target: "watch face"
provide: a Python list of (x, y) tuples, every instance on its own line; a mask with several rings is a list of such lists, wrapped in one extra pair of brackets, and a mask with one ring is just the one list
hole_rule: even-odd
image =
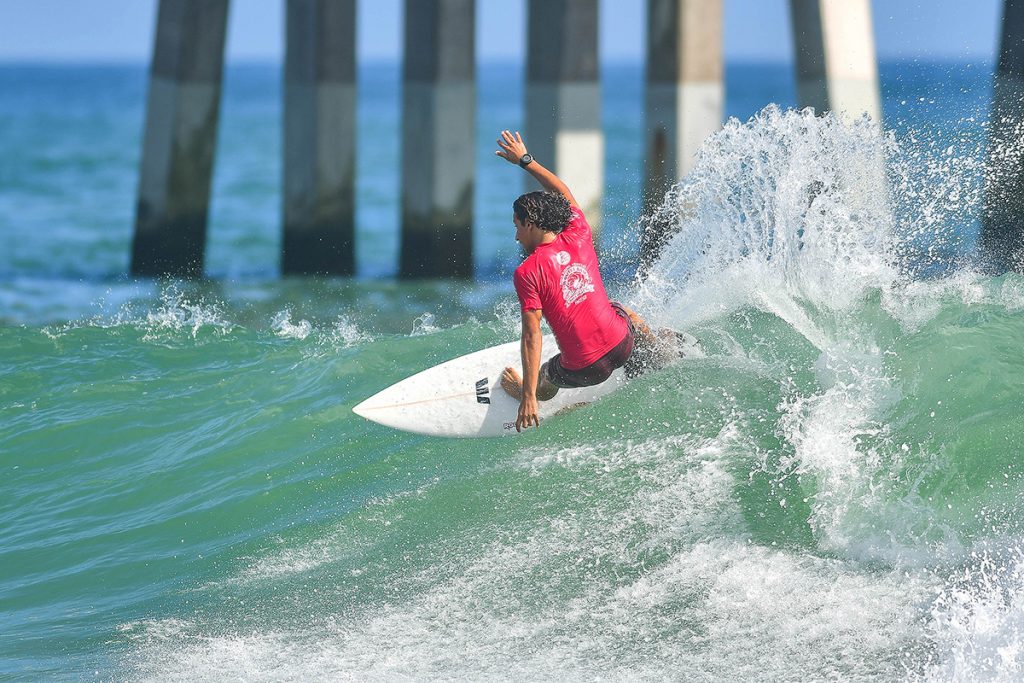
[(525, 166), (529, 164), (534, 160), (531, 154), (526, 154), (521, 157), (519, 163), (521, 166)]

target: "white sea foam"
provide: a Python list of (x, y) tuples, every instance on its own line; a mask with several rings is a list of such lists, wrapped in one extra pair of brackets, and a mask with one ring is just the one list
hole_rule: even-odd
[(360, 541), (351, 537), (342, 530), (336, 530), (330, 535), (313, 541), (299, 547), (281, 549), (265, 556), (254, 559), (249, 567), (238, 576), (224, 582), (220, 585), (236, 585), (273, 580), (283, 576), (302, 574), (318, 568), (326, 564), (342, 562), (350, 559), (360, 551)]
[[(916, 329), (939, 313), (942, 297), (954, 292), (966, 304), (998, 299), (1008, 307), (1020, 300), (1012, 284), (994, 291), (977, 276), (955, 268), (938, 282), (921, 283), (905, 275), (928, 264), (955, 266), (966, 216), (980, 209), (975, 142), (954, 147), (941, 131), (912, 132), (901, 141), (864, 119), (850, 126), (833, 117), (768, 108), (746, 124), (733, 120), (705, 144), (694, 171), (669, 193), (649, 224), (671, 224), (677, 231), (637, 291), (638, 305), (657, 322), (682, 329), (704, 326), (712, 336), (729, 338), (725, 323), (733, 312), (752, 308), (773, 315), (820, 352), (811, 368), (818, 387), (796, 387), (788, 373), (781, 377), (783, 392), (777, 431), (794, 449), (793, 458), (783, 458), (781, 475), (803, 477), (814, 490), (812, 524), (822, 547), (865, 561), (941, 563), (965, 551), (955, 531), (934, 518), (934, 507), (911, 492), (896, 495), (888, 480), (907, 453), (891, 437), (890, 412), (903, 395), (903, 381), (886, 368), (887, 348), (873, 317), (862, 315), (879, 291), (885, 309), (905, 330)], [(750, 360), (753, 350), (735, 346), (733, 353)]]
[(177, 336), (183, 333), (195, 339), (204, 331), (221, 335), (229, 332), (237, 326), (226, 318), (222, 305), (201, 299), (194, 300), (178, 286), (171, 284), (159, 291), (159, 303), (154, 307), (147, 305), (143, 307), (137, 302), (122, 303), (115, 311), (106, 310), (108, 305), (103, 299), (95, 304), (101, 311), (95, 315), (67, 323), (42, 328), (43, 333), (52, 339), (57, 339), (69, 331), (84, 328), (95, 328), (106, 329), (124, 326), (133, 327), (144, 332), (143, 341), (164, 341), (170, 336)]
[[(804, 479), (813, 492), (811, 523), (820, 546), (856, 562), (904, 567), (916, 586), (935, 582), (933, 576), (970, 558), (976, 538), (964, 533), (963, 524), (940, 513), (936, 502), (919, 494), (914, 483), (899, 485), (903, 460), (916, 460), (918, 481), (949, 464), (939, 447), (900, 441), (891, 413), (911, 379), (887, 370), (885, 336), (859, 316), (864, 302), (879, 291), (883, 308), (906, 334), (916, 332), (945, 310), (994, 306), (1014, 313), (1024, 308), (1024, 279), (1012, 274), (994, 280), (966, 268), (970, 221), (980, 213), (982, 168), (977, 139), (936, 131), (912, 131), (901, 141), (861, 124), (846, 128), (833, 119), (768, 109), (748, 125), (732, 122), (705, 147), (696, 172), (673, 191), (655, 219), (680, 229), (639, 291), (640, 305), (675, 327), (717, 325), (732, 312), (748, 306), (775, 315), (821, 352), (813, 368), (818, 389), (786, 391), (777, 431), (795, 450), (781, 471)], [(1012, 561), (978, 569), (944, 589), (926, 617), (927, 635), (908, 623), (913, 642), (906, 644), (907, 675), (935, 680), (1019, 680), (1024, 664), (1024, 566), (1018, 553)], [(887, 160), (889, 176), (883, 187), (873, 170), (879, 157)], [(846, 618), (874, 618), (887, 607), (878, 603)], [(912, 277), (921, 271), (942, 276), (922, 281)], [(805, 630), (809, 620), (797, 619), (793, 625)], [(773, 642), (763, 634), (753, 642)]]
[[(267, 628), (195, 627), (166, 634), (157, 630), (132, 657), (133, 675), (146, 680), (286, 679), (391, 680), (454, 678), (461, 680), (590, 679), (645, 680), (680, 675), (692, 680), (727, 679), (891, 678), (903, 671), (895, 651), (921, 637), (920, 608), (929, 579), (900, 572), (863, 572), (843, 561), (760, 546), (750, 540), (728, 468), (749, 449), (741, 430), (728, 425), (712, 440), (687, 435), (634, 442), (602, 442), (578, 449), (556, 448), (548, 459), (523, 458), (511, 466), (541, 477), (564, 468), (593, 485), (577, 497), (587, 503), (543, 517), (531, 528), (438, 556), (438, 563), (404, 575), (397, 571), (380, 590), (395, 599), (312, 614), (290, 606), (283, 622), (270, 616)], [(315, 563), (343, 549), (314, 541), (309, 547)], [(312, 602), (299, 591), (282, 595), (285, 604)], [(306, 563), (287, 560), (287, 571), (308, 569)], [(282, 568), (285, 555), (277, 554), (271, 566)], [(608, 490), (596, 478), (607, 477)]]
[(494, 306), (493, 311), (499, 333), (505, 338), (510, 339), (517, 338), (521, 331), (521, 318), (518, 300), (515, 296), (511, 296), (500, 299)]
[(942, 278), (920, 281), (909, 281), (883, 292), (882, 302), (884, 309), (898, 321), (906, 332), (915, 332), (934, 319), (946, 306), (969, 307), (992, 306), (1014, 313), (1024, 310), (1024, 277), (1013, 273), (994, 278), (964, 267)]
[(846, 309), (867, 291), (892, 281), (897, 273), (886, 252), (893, 239), (893, 219), (881, 160), (889, 156), (893, 141), (865, 119), (849, 127), (831, 116), (815, 117), (812, 112), (783, 112), (770, 106), (748, 124), (733, 120), (705, 143), (692, 173), (669, 193), (660, 209), (648, 220), (651, 225), (669, 224), (677, 231), (639, 289), (639, 304), (669, 326), (685, 329), (701, 318), (717, 317), (770, 292), (777, 296), (798, 297), (826, 310)]
[(529, 586), (529, 579), (544, 564), (575, 559), (594, 566), (602, 558), (578, 547), (584, 528), (564, 518), (540, 534), (513, 545), (495, 545), (455, 576), (401, 603), (386, 603), (354, 615), (320, 615), (303, 625), (208, 635), (199, 630), (149, 639), (133, 669), (142, 680), (325, 680), (420, 680), (427, 678), (470, 680), (593, 680), (647, 680), (671, 673), (693, 680), (779, 680), (896, 678), (903, 664), (892, 654), (921, 636), (918, 607), (927, 583), (897, 574), (873, 575), (848, 570), (841, 562), (794, 555), (729, 539), (698, 543), (642, 577), (612, 585), (596, 581), (568, 600), (555, 600), (542, 588)]
[(330, 339), (345, 348), (363, 344), (373, 341), (373, 335), (362, 329), (346, 315), (340, 315), (336, 320), (330, 335)]
[(292, 321), (292, 313), (290, 309), (286, 309), (275, 314), (272, 320), (271, 326), (276, 335), (283, 338), (304, 339), (309, 336), (313, 329), (312, 324), (306, 320)]
[(1013, 545), (1002, 552), (980, 549), (972, 554), (971, 563), (949, 581), (933, 602), (928, 625), (928, 634), (935, 647), (930, 663), (920, 677), (929, 681), (1019, 681), (1024, 673), (1024, 551)]
[(304, 359), (320, 360), (335, 355), (339, 350), (352, 348), (373, 341), (374, 336), (360, 327), (348, 316), (343, 314), (338, 316), (333, 324), (327, 325), (320, 324), (316, 325), (303, 319), (293, 323), (291, 309), (285, 309), (274, 316), (270, 327), (277, 336), (283, 339), (292, 339), (312, 342), (301, 346), (301, 354)]
[(119, 322), (120, 324), (141, 322), (146, 331), (143, 340), (162, 340), (168, 333), (188, 332), (194, 339), (203, 328), (222, 334), (229, 331), (235, 326), (226, 319), (220, 306), (202, 301), (190, 301), (182, 291), (174, 287), (168, 287), (161, 292), (160, 305), (155, 309), (146, 311), (141, 320), (128, 313)]
[(425, 312), (414, 320), (413, 327), (410, 336), (420, 336), (429, 335), (435, 333), (440, 329), (436, 324), (435, 315), (429, 312)]

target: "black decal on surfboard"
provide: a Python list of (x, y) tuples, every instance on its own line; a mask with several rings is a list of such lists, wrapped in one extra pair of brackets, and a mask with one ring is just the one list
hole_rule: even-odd
[(476, 382), (476, 394), (477, 402), (483, 404), (490, 404), (490, 400), (488, 396), (489, 393), (488, 378), (484, 378)]

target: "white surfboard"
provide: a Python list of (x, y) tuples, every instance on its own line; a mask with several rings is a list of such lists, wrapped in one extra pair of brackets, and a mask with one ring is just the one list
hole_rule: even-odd
[[(420, 372), (385, 389), (354, 407), (353, 412), (369, 420), (397, 429), (426, 435), (456, 437), (486, 437), (516, 434), (515, 424), (520, 402), (508, 395), (500, 385), (500, 376), (506, 367), (521, 368), (520, 342), (516, 341), (467, 354)], [(552, 400), (539, 402), (539, 415), (541, 423), (560, 412), (581, 403), (589, 403), (620, 388), (627, 381), (621, 368), (617, 369), (607, 381), (595, 386), (576, 389), (561, 389)], [(542, 341), (547, 357), (553, 355), (550, 350), (557, 349), (554, 337), (548, 334)]]

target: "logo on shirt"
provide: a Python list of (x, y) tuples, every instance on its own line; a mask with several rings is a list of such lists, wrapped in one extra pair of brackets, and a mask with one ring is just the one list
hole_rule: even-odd
[(569, 264), (570, 260), (570, 256), (568, 252), (564, 251), (559, 251), (553, 257), (557, 264), (561, 266), (565, 266)]
[(572, 305), (585, 300), (587, 294), (595, 290), (593, 281), (587, 269), (583, 264), (574, 263), (563, 271), (560, 282), (564, 301), (567, 308)]

